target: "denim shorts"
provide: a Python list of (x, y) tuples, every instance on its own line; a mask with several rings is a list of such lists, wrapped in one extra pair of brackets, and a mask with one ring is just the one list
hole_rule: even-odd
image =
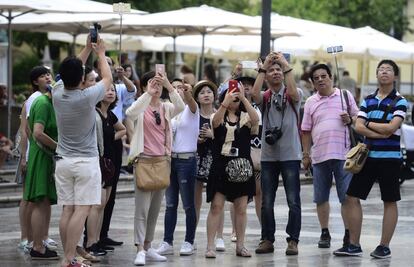
[(332, 186), (332, 178), (335, 177), (335, 181), (338, 198), (341, 204), (345, 200), (345, 196), (348, 189), (349, 184), (352, 178), (352, 174), (347, 172), (343, 170), (344, 160), (331, 159), (320, 163), (313, 164), (313, 174), (314, 196), (314, 202), (320, 204), (329, 201), (330, 190)]

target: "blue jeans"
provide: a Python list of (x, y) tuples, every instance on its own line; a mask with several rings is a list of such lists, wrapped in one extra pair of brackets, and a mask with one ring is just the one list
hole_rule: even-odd
[(335, 181), (338, 198), (341, 204), (345, 201), (345, 196), (348, 189), (349, 184), (352, 178), (352, 173), (346, 172), (343, 168), (345, 160), (331, 159), (317, 164), (313, 164), (313, 174), (314, 196), (314, 203), (320, 204), (329, 201), (330, 190), (332, 186), (332, 177), (335, 176)]
[(195, 186), (196, 164), (196, 157), (192, 157), (187, 159), (172, 158), (171, 167), (170, 185), (167, 189), (165, 194), (166, 202), (166, 207), (164, 223), (164, 241), (172, 245), (173, 243), (173, 237), (177, 221), (177, 216), (178, 198), (180, 193), (186, 217), (186, 230), (185, 241), (193, 244), (195, 236), (196, 224), (195, 195), (194, 197)]
[(293, 240), (299, 243), (299, 238), (301, 227), (301, 210), (300, 187), (300, 180), (299, 176), (300, 166), (300, 161), (288, 161), (266, 162), (261, 161), (261, 177), (262, 199), (262, 229), (261, 236), (262, 240), (267, 240), (273, 243), (275, 240), (275, 229), (274, 205), (279, 179), (279, 174), (282, 175), (283, 182), (287, 199), (289, 209), (288, 222), (286, 228), (286, 232), (288, 235), (287, 241)]

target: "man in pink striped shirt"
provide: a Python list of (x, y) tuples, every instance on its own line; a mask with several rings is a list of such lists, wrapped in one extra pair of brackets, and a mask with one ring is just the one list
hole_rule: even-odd
[[(341, 204), (344, 202), (346, 193), (352, 174), (345, 172), (343, 169), (346, 154), (350, 148), (350, 140), (348, 126), (354, 121), (351, 117), (356, 117), (358, 110), (354, 99), (351, 93), (346, 90), (342, 90), (333, 87), (332, 75), (328, 66), (324, 64), (319, 64), (312, 67), (310, 77), (313, 83), (317, 93), (308, 98), (304, 106), (304, 112), (302, 124), (303, 162), (304, 168), (308, 169), (312, 163), (313, 168), (314, 200), (317, 206), (317, 213), (321, 228), (321, 236), (317, 246), (320, 248), (329, 248), (331, 239), (328, 228), (329, 218), (329, 195), (332, 184), (332, 176), (334, 176), (338, 197)], [(341, 211), (345, 227), (344, 244), (349, 243), (349, 234), (347, 222), (343, 218), (343, 205)], [(348, 94), (348, 102), (342, 94)], [(349, 103), (349, 115), (346, 108)]]

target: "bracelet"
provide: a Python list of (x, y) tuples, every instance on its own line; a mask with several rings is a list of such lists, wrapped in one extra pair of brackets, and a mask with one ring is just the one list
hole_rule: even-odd
[(258, 73), (265, 73), (266, 75), (267, 72), (268, 71), (262, 68), (259, 68), (258, 71)]
[(293, 68), (288, 69), (287, 71), (283, 71), (283, 72), (285, 75), (293, 70)]
[(228, 109), (228, 106), (223, 105), (225, 104), (221, 104), (219, 105), (225, 109)]
[(365, 123), (365, 127), (369, 129), (370, 129), (368, 125), (369, 125), (370, 121), (366, 121)]

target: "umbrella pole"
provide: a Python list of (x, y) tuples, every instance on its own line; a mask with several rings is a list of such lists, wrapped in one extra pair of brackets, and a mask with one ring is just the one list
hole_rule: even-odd
[(176, 58), (176, 37), (178, 37), (174, 35), (173, 37), (172, 35), (173, 41), (173, 56), (174, 58), (173, 63), (174, 61), (173, 72), (175, 78), (176, 76), (176, 63), (177, 65)]
[(122, 48), (122, 33), (123, 21), (123, 17), (121, 12), (120, 14), (120, 32), (119, 47), (119, 66), (121, 66)]
[(202, 76), (204, 69), (204, 58), (205, 42), (205, 34), (203, 31), (202, 36), (202, 45), (201, 50), (202, 48), (201, 53), (201, 62), (200, 66), (201, 65), (199, 73), (199, 80), (203, 79), (202, 78)]
[(72, 36), (73, 38), (71, 50), (71, 55), (74, 55), (72, 56), (76, 55), (76, 50), (75, 52), (76, 46), (76, 42), (77, 34), (73, 34)]
[(12, 16), (12, 12), (13, 11), (9, 10), (7, 20), (8, 18), (8, 53), (7, 60), (8, 72), (7, 77), (8, 75), (7, 82), (8, 99), (7, 106), (7, 136), (10, 140), (11, 138), (11, 103), (13, 90), (12, 89), (12, 31), (11, 26)]

